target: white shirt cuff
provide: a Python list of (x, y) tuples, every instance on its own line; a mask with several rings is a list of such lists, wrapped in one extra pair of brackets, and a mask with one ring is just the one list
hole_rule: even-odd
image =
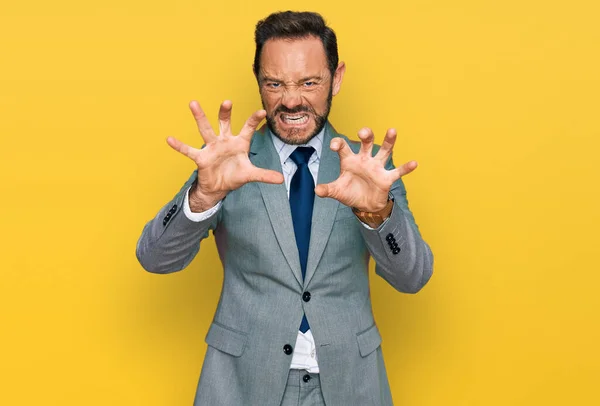
[(206, 220), (216, 213), (220, 208), (222, 204), (222, 200), (218, 202), (215, 206), (203, 212), (197, 213), (192, 212), (189, 203), (189, 193), (191, 187), (186, 191), (183, 206), (183, 210), (185, 214), (188, 219), (194, 222), (200, 222)]

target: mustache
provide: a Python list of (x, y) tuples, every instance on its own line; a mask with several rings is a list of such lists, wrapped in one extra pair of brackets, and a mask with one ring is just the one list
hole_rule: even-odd
[(273, 112), (273, 116), (280, 113), (291, 114), (299, 113), (303, 112), (314, 113), (314, 112), (310, 107), (302, 105), (295, 107), (291, 109), (286, 107), (282, 105), (281, 105)]

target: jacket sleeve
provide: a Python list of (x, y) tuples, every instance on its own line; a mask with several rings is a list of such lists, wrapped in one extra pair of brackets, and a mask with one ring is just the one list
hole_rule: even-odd
[[(433, 273), (433, 257), (431, 249), (421, 236), (412, 214), (408, 206), (405, 187), (401, 178), (392, 185), (391, 192), (395, 201), (390, 217), (377, 229), (360, 228), (369, 251), (376, 262), (376, 272), (398, 291), (406, 293), (416, 293), (427, 283)], [(389, 170), (394, 168), (391, 158), (385, 168)]]
[(183, 210), (183, 205), (187, 191), (197, 178), (197, 170), (192, 175), (173, 199), (162, 208), (155, 217), (146, 224), (137, 243), (136, 252), (137, 259), (145, 270), (154, 273), (170, 273), (182, 270), (189, 265), (200, 249), (200, 242), (209, 235), (209, 230), (216, 228), (219, 214), (219, 210), (204, 221), (195, 222), (187, 218)]

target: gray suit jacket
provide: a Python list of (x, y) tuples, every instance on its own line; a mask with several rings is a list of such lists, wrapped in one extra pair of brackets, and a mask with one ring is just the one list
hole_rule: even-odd
[[(354, 215), (350, 208), (332, 199), (315, 198), (309, 254), (305, 279), (303, 281), (285, 184), (250, 183), (228, 194), (220, 210), (205, 222), (191, 222), (182, 211), (184, 193), (197, 177), (195, 172), (182, 189), (145, 227), (137, 245), (137, 258), (147, 271), (157, 273), (170, 273), (184, 269), (199, 251), (201, 241), (213, 230), (224, 273), (222, 292), (214, 318), (205, 339), (208, 345), (194, 404), (212, 406), (247, 405), (278, 406), (282, 399), (292, 357), (283, 350), (285, 344), (294, 346), (303, 312), (307, 317), (315, 340), (323, 395), (328, 406), (369, 405), (391, 405), (392, 401), (381, 350), (381, 336), (374, 321), (369, 291), (368, 261), (371, 255), (376, 262), (376, 273), (401, 292), (415, 293), (425, 285), (432, 273), (432, 253), (420, 234), (407, 204), (405, 189), (401, 179), (392, 186), (395, 203), (391, 216), (377, 231), (365, 228)], [(254, 134), (250, 149), (250, 160), (255, 166), (281, 171), (280, 160), (264, 127)], [(331, 138), (339, 136), (328, 123), (326, 130), (317, 183), (331, 182), (340, 175), (339, 156), (328, 148)], [(306, 303), (302, 298), (304, 292), (310, 292), (312, 298)], [(350, 143), (353, 150), (358, 150), (360, 144)], [(394, 239), (401, 251), (392, 249)]]

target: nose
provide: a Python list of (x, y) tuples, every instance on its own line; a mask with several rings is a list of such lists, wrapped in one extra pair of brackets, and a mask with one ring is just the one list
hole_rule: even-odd
[(289, 109), (292, 109), (296, 107), (301, 105), (302, 103), (301, 91), (297, 88), (293, 87), (286, 88), (282, 97), (282, 102), (281, 100), (282, 105), (283, 105)]

